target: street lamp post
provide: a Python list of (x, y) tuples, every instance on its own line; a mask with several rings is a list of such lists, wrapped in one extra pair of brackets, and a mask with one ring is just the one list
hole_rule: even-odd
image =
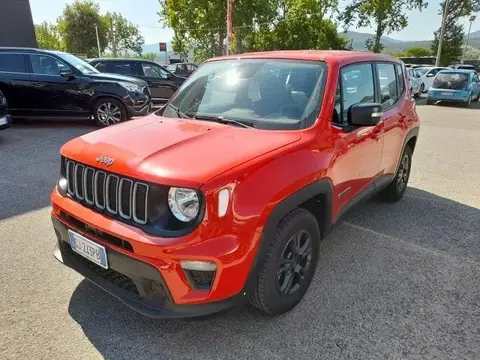
[(98, 28), (97, 24), (93, 25), (95, 26), (96, 35), (98, 51), (99, 57), (101, 57), (101, 52), (100, 41), (99, 37)]
[(446, 18), (448, 13), (449, 0), (446, 0), (443, 13), (442, 20), (440, 35), (438, 46), (436, 59), (435, 66), (440, 66), (440, 60), (443, 42)]
[(471, 31), (472, 23), (475, 21), (476, 17), (475, 15), (471, 15), (469, 21), (469, 28), (465, 45), (464, 49), (461, 63), (463, 64), (466, 56), (467, 48), (469, 40), (470, 33)]

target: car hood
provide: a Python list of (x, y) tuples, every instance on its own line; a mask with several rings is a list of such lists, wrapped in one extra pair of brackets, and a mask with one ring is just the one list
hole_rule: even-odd
[[(299, 140), (301, 136), (300, 132), (267, 131), (243, 128), (211, 122), (192, 120), (164, 118), (153, 114), (140, 120), (134, 120), (90, 133), (70, 141), (62, 147), (61, 152), (63, 156), (97, 168), (150, 182), (194, 188), (199, 188), (209, 180), (222, 173), (254, 158)], [(114, 161), (110, 166), (99, 163), (97, 159), (102, 155)]]
[(122, 81), (128, 82), (135, 83), (141, 86), (145, 86), (146, 82), (140, 79), (133, 77), (110, 73), (101, 73), (97, 74), (89, 74), (88, 76), (93, 79), (98, 80)]

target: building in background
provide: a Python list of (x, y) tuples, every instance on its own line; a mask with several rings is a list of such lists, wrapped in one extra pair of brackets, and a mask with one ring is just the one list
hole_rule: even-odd
[(37, 47), (37, 43), (35, 33), (33, 21), (29, 0), (0, 0), (0, 46), (31, 47)]

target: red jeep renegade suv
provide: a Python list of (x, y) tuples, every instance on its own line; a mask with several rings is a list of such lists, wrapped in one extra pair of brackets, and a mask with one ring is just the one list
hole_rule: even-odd
[(211, 314), (247, 300), (264, 312), (275, 315), (289, 311), (303, 298), (312, 280), (319, 257), (319, 244), (346, 210), (359, 201), (375, 193), (387, 201), (399, 201), (406, 189), (419, 128), (414, 100), (408, 90), (405, 68), (401, 62), (389, 56), (364, 53), (325, 51), (281, 51), (230, 56), (207, 61), (186, 81), (163, 109), (141, 120), (131, 121), (76, 138), (61, 148), (61, 177), (51, 196), (53, 223), (58, 240), (54, 252), (55, 257), (142, 314), (153, 317), (190, 317)]

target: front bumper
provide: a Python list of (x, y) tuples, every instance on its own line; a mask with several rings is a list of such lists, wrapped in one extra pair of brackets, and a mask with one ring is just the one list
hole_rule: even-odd
[(8, 128), (11, 127), (11, 117), (8, 115), (4, 115), (0, 116), (0, 120), (1, 119), (5, 117), (6, 117), (6, 124), (1, 124), (0, 126), (0, 130), (3, 130)]
[(429, 91), (428, 95), (428, 99), (432, 101), (455, 102), (468, 102), (469, 99), (471, 95), (471, 93), (467, 91), (440, 91), (437, 90), (433, 91)]
[(107, 253), (109, 269), (105, 270), (72, 251), (68, 241), (68, 226), (54, 216), (51, 216), (57, 239), (53, 254), (56, 259), (76, 271), (95, 284), (120, 300), (132, 309), (146, 316), (154, 318), (188, 318), (208, 315), (222, 311), (243, 303), (245, 297), (241, 294), (221, 300), (212, 302), (192, 304), (176, 304), (162, 275), (154, 266), (116, 251), (111, 248), (107, 248)]
[(147, 115), (152, 111), (153, 105), (152, 101), (151, 96), (146, 94), (140, 93), (131, 93), (125, 100), (125, 104), (127, 109), (128, 117), (139, 116), (143, 116)]

